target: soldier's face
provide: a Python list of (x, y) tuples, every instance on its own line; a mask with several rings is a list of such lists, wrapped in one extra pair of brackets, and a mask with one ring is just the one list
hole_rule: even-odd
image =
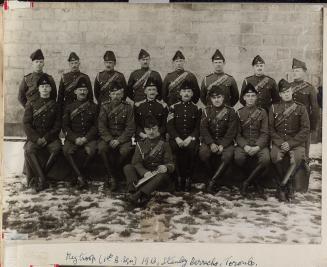
[(158, 94), (157, 89), (157, 87), (155, 86), (148, 86), (144, 89), (146, 90), (144, 91), (147, 97), (147, 99), (152, 100), (154, 100)]
[(80, 62), (79, 60), (71, 60), (73, 61), (69, 61), (69, 64), (71, 71), (77, 71), (79, 70)]
[(182, 101), (185, 102), (190, 101), (193, 95), (193, 91), (190, 89), (183, 89), (179, 91), (181, 92), (180, 93)]
[(214, 95), (210, 97), (211, 101), (213, 105), (213, 106), (218, 107), (222, 106), (222, 105), (224, 101), (224, 96), (222, 95)]
[(104, 65), (107, 70), (109, 70), (109, 71), (114, 69), (116, 62), (114, 61), (104, 61)]
[(224, 70), (225, 62), (223, 60), (219, 59), (220, 60), (215, 60), (212, 62), (214, 69), (215, 72), (220, 72)]
[(139, 61), (142, 69), (143, 68), (148, 68), (150, 64), (150, 57), (145, 57), (147, 58), (141, 58)]
[(155, 126), (154, 126), (150, 128), (144, 128), (145, 133), (149, 139), (153, 139), (159, 136), (160, 135), (159, 131), (159, 127), (157, 125)]
[(302, 68), (294, 68), (293, 71), (294, 79), (302, 79), (304, 78), (305, 72)]
[(290, 88), (286, 90), (279, 93), (280, 96), (282, 100), (288, 102), (286, 101), (291, 101), (292, 99), (293, 91), (292, 93), (292, 88)]
[(116, 91), (110, 92), (110, 97), (112, 101), (112, 102), (117, 103), (121, 102), (123, 98), (124, 94), (124, 91), (125, 90), (121, 89)]
[(81, 88), (77, 88), (74, 92), (76, 94), (77, 100), (85, 100), (87, 98), (88, 90), (86, 87), (79, 87)]
[(32, 60), (32, 65), (33, 71), (37, 72), (41, 72), (43, 70), (44, 64), (44, 60), (34, 60), (33, 62)]
[(243, 96), (245, 103), (246, 101), (246, 105), (249, 106), (253, 106), (255, 103), (257, 99), (257, 95), (254, 93), (247, 93)]
[(185, 60), (183, 59), (177, 59), (173, 62), (175, 70), (183, 70), (184, 68)]
[(254, 74), (257, 75), (261, 75), (265, 72), (264, 71), (265, 64), (259, 64), (261, 63), (257, 64), (253, 66), (254, 70)]
[(43, 98), (49, 98), (50, 96), (51, 88), (50, 84), (41, 84), (43, 85), (39, 85), (38, 90), (39, 88), (40, 97)]

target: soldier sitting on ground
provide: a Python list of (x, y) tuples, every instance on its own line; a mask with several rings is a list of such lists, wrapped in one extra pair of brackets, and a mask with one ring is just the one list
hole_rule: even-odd
[(167, 128), (170, 138), (169, 142), (176, 158), (176, 167), (178, 187), (179, 190), (183, 190), (190, 191), (191, 188), (192, 178), (196, 163), (196, 158), (199, 147), (199, 132), (201, 117), (201, 109), (199, 109), (197, 105), (192, 102), (193, 90), (197, 90), (189, 80), (185, 80), (180, 89), (181, 101), (171, 106), (169, 116), (168, 114)]
[(159, 125), (159, 131), (162, 138), (165, 138), (166, 130), (166, 123), (168, 112), (167, 104), (161, 101), (157, 100), (158, 92), (158, 85), (156, 80), (151, 77), (150, 76), (145, 85), (144, 93), (146, 94), (146, 99), (135, 103), (135, 110), (134, 115), (135, 113), (136, 133), (136, 139), (138, 140), (147, 138), (144, 132), (144, 122), (147, 115), (151, 114), (156, 117)]
[(149, 200), (151, 193), (162, 188), (162, 186), (169, 184), (171, 180), (170, 174), (174, 171), (174, 166), (171, 149), (168, 143), (162, 140), (160, 136), (158, 123), (156, 119), (153, 115), (149, 115), (146, 119), (144, 125), (144, 130), (147, 135), (145, 140), (138, 142), (132, 159), (132, 163), (124, 167), (124, 171), (127, 181), (127, 189), (131, 194), (129, 198), (130, 202), (135, 205), (146, 204)]
[(102, 104), (98, 119), (98, 127), (101, 140), (98, 144), (98, 149), (103, 161), (107, 174), (106, 182), (110, 187), (110, 191), (115, 191), (117, 188), (118, 175), (122, 178), (122, 166), (131, 154), (133, 149), (131, 139), (135, 132), (135, 127), (133, 107), (125, 101), (123, 100), (124, 96), (124, 89), (121, 84), (115, 81), (112, 84), (110, 95), (111, 102)]
[[(268, 117), (266, 111), (256, 105), (258, 94), (258, 92), (250, 82), (243, 89), (241, 97), (244, 100), (245, 106), (237, 111), (239, 119), (239, 128), (236, 140), (238, 146), (235, 149), (234, 155), (235, 163), (244, 170), (248, 172), (249, 168), (250, 158), (253, 162), (253, 158), (257, 164), (255, 168), (251, 170), (250, 174), (243, 183), (241, 189), (241, 193), (243, 196), (247, 196), (247, 188), (251, 182), (254, 182), (257, 188), (261, 189), (261, 188), (256, 181), (265, 170), (270, 162), (270, 156), (268, 146), (269, 133), (268, 122)], [(262, 191), (260, 190), (261, 195), (264, 197)]]
[[(97, 105), (87, 98), (88, 94), (87, 82), (85, 78), (81, 77), (78, 82), (74, 91), (77, 100), (67, 106), (63, 118), (63, 130), (65, 134), (65, 141), (63, 149), (64, 154), (72, 168), (77, 176), (77, 182), (79, 187), (82, 188), (86, 186), (85, 173), (85, 169), (90, 161), (93, 157), (96, 151), (97, 145), (96, 141), (97, 135)], [(78, 164), (74, 158), (81, 150), (84, 152), (84, 161), (82, 164)]]
[(210, 194), (215, 192), (216, 186), (221, 185), (223, 175), (229, 164), (233, 158), (234, 150), (234, 139), (237, 133), (238, 123), (237, 117), (234, 109), (224, 104), (224, 98), (226, 90), (222, 84), (218, 86), (214, 85), (209, 92), (210, 102), (213, 103), (205, 108), (202, 114), (200, 129), (200, 133), (202, 141), (199, 153), (200, 158), (206, 165), (207, 169), (211, 171), (211, 173), (215, 172), (208, 184), (207, 190)]
[[(283, 79), (278, 84), (280, 96), (282, 100), (279, 104), (273, 104), (270, 109), (269, 114), (269, 126), (271, 135), (272, 143), (271, 158), (279, 177), (277, 194), (280, 201), (292, 200), (294, 198), (293, 185), (294, 177), (300, 165), (305, 160), (305, 143), (310, 132), (310, 123), (308, 114), (305, 106), (297, 102), (292, 99), (293, 92), (289, 83)], [(285, 173), (282, 163), (286, 155), (289, 159), (289, 164)]]
[[(51, 97), (51, 81), (48, 75), (42, 75), (36, 84), (39, 92), (39, 97), (34, 100), (28, 101), (26, 105), (23, 120), (24, 130), (27, 136), (27, 140), (24, 146), (25, 153), (26, 169), (28, 185), (33, 185), (37, 191), (45, 189), (48, 185), (46, 175), (54, 163), (61, 149), (61, 142), (59, 138), (59, 134), (61, 127), (61, 118), (60, 109), (57, 103)], [(42, 158), (45, 150), (51, 155), (46, 159)], [(47, 162), (44, 165), (43, 162)]]

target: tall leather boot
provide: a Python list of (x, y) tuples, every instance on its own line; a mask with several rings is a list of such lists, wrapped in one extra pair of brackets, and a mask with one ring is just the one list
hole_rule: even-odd
[(45, 173), (48, 173), (54, 164), (56, 160), (59, 153), (51, 153), (45, 166)]
[(28, 160), (30, 165), (31, 164), (35, 170), (38, 176), (38, 183), (36, 187), (36, 190), (39, 191), (43, 190), (47, 187), (45, 174), (44, 173), (38, 160), (35, 154), (33, 153), (31, 153), (28, 156)]
[(207, 191), (212, 194), (215, 193), (215, 189), (217, 181), (219, 180), (226, 169), (227, 165), (225, 162), (222, 162), (218, 168), (216, 172), (211, 179), (209, 183)]
[(67, 154), (65, 155), (67, 159), (77, 176), (78, 187), (81, 189), (85, 187), (87, 184), (81, 172), (77, 166), (71, 154)]
[(115, 191), (117, 188), (117, 184), (115, 179), (112, 175), (112, 171), (110, 166), (108, 160), (107, 156), (105, 152), (101, 153), (101, 155), (107, 174), (107, 178), (105, 182), (109, 187), (110, 192), (111, 191)]
[(263, 167), (260, 163), (251, 173), (247, 179), (242, 183), (241, 191), (241, 195), (244, 196), (248, 195), (246, 191), (248, 186), (250, 185), (251, 181), (255, 179), (263, 170)]

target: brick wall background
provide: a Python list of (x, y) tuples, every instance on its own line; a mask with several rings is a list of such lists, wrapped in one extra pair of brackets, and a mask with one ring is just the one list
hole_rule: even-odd
[(106, 50), (113, 50), (118, 58), (116, 69), (124, 73), (127, 80), (131, 71), (139, 67), (137, 59), (139, 49), (143, 48), (150, 52), (152, 59), (152, 68), (159, 71), (163, 77), (172, 70), (171, 59), (176, 50), (180, 48), (186, 57), (186, 69), (195, 73), (200, 83), (203, 77), (212, 71), (211, 57), (216, 48), (220, 48), (226, 59), (226, 72), (234, 76), (240, 88), (243, 79), (252, 74), (251, 62), (254, 56), (259, 54), (266, 60), (266, 73), (277, 80), (283, 77), (291, 80), (291, 66), (293, 57), (306, 61), (308, 68), (308, 81), (318, 86), (322, 75), (322, 11), (320, 5), (268, 4), (165, 4), (158, 5), (142, 4), (108, 4), (102, 3), (92, 4), (60, 3), (54, 4), (37, 2), (34, 9), (24, 9), (10, 10), (4, 13), (4, 50), (5, 130), (5, 135), (22, 135), (21, 122), (23, 111), (17, 100), (18, 88), (24, 74), (30, 73), (30, 61), (29, 56), (36, 48), (41, 48), (45, 56), (45, 71), (53, 76), (58, 85), (62, 73), (68, 69), (67, 57), (71, 51), (75, 51), (81, 57), (81, 70), (89, 75), (93, 81), (97, 72), (103, 69), (103, 55)]

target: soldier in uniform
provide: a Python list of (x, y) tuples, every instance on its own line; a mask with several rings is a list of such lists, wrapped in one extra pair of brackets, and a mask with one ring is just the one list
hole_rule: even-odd
[(126, 81), (124, 75), (120, 72), (119, 72), (114, 69), (116, 64), (116, 57), (113, 51), (106, 51), (103, 57), (104, 60), (105, 70), (98, 73), (95, 79), (94, 86), (94, 94), (100, 108), (102, 102), (106, 101), (110, 101), (109, 96), (110, 92), (110, 88), (113, 81), (116, 80), (126, 89), (127, 86)]
[[(45, 74), (41, 76), (36, 84), (39, 92), (39, 97), (33, 100), (27, 102), (24, 113), (23, 122), (24, 130), (27, 136), (27, 140), (24, 146), (24, 153), (26, 165), (26, 169), (28, 184), (34, 186), (37, 191), (45, 189), (47, 185), (47, 180), (46, 175), (54, 163), (61, 149), (61, 142), (59, 139), (59, 134), (61, 127), (61, 120), (60, 109), (57, 103), (51, 97), (52, 83), (48, 75)], [(49, 155), (47, 159), (42, 158), (44, 155), (43, 150), (48, 151)]]
[(123, 164), (131, 153), (133, 148), (132, 147), (131, 139), (135, 132), (135, 127), (133, 107), (123, 100), (124, 94), (124, 88), (117, 81), (113, 82), (110, 94), (111, 102), (102, 104), (99, 115), (98, 122), (98, 127), (101, 140), (98, 145), (98, 149), (104, 163), (108, 177), (107, 181), (111, 191), (115, 191), (117, 188), (117, 177), (120, 173)]
[(30, 55), (31, 61), (32, 59), (32, 64), (33, 72), (25, 75), (19, 87), (18, 100), (24, 108), (26, 105), (27, 101), (31, 101), (39, 98), (39, 93), (37, 83), (41, 76), (47, 75), (51, 87), (50, 98), (56, 100), (57, 96), (57, 92), (56, 85), (52, 76), (43, 72), (44, 62), (44, 57), (41, 49), (38, 49)]
[(196, 104), (200, 97), (200, 90), (196, 76), (192, 72), (184, 70), (185, 58), (181, 51), (178, 50), (175, 54), (172, 59), (174, 68), (174, 71), (167, 74), (163, 82), (162, 96), (164, 101), (170, 106), (176, 103), (180, 100), (180, 96), (179, 91), (180, 91), (180, 87), (184, 80), (188, 79), (192, 83), (193, 93), (192, 102)]
[(238, 128), (238, 120), (234, 109), (224, 104), (224, 100), (226, 89), (225, 85), (214, 85), (209, 92), (209, 95), (212, 105), (207, 106), (202, 113), (200, 128), (200, 134), (202, 141), (199, 153), (200, 159), (206, 164), (207, 168), (213, 172), (216, 171), (213, 176), (209, 181), (207, 189), (209, 193), (215, 193), (215, 187), (221, 183), (222, 177), (228, 165), (233, 158), (234, 152), (234, 139), (236, 136)]
[[(309, 83), (303, 80), (306, 74), (307, 68), (305, 62), (295, 59), (293, 59), (292, 67), (294, 76), (294, 80), (291, 85), (293, 92), (293, 97), (294, 101), (301, 103), (306, 107), (309, 116), (310, 122), (310, 132), (314, 132), (316, 130), (319, 119), (319, 109), (317, 101), (317, 93), (315, 88)], [(306, 161), (309, 157), (309, 152), (311, 140), (311, 134), (309, 134), (305, 146)], [(305, 166), (309, 172), (310, 169), (307, 162)]]
[[(273, 104), (269, 111), (269, 125), (272, 142), (271, 157), (272, 161), (275, 166), (280, 179), (278, 189), (278, 197), (280, 201), (286, 201), (287, 197), (290, 201), (293, 198), (292, 179), (301, 163), (305, 158), (305, 143), (310, 132), (310, 123), (308, 114), (306, 108), (303, 104), (294, 101), (292, 98), (293, 91), (289, 83), (283, 79), (278, 84), (280, 95), (282, 101), (278, 104)], [(288, 168), (285, 173), (284, 171), (282, 163), (286, 156), (289, 160)]]
[(150, 69), (150, 55), (146, 50), (141, 49), (139, 53), (138, 59), (140, 63), (141, 68), (136, 70), (132, 72), (129, 78), (127, 87), (127, 91), (126, 93), (129, 98), (135, 102), (143, 101), (146, 97), (144, 91), (144, 87), (146, 82), (149, 77), (152, 77), (156, 81), (158, 92), (158, 99), (161, 100), (162, 83), (162, 79), (160, 75), (157, 71)]
[(178, 189), (183, 190), (190, 191), (191, 187), (193, 173), (199, 146), (199, 136), (201, 116), (201, 109), (191, 101), (195, 89), (189, 80), (185, 80), (180, 89), (181, 101), (174, 104), (170, 107), (170, 111), (167, 122), (167, 129), (169, 134), (170, 140), (169, 142), (174, 154), (176, 157), (176, 169), (178, 177)]
[[(137, 205), (144, 204), (149, 200), (151, 193), (162, 188), (163, 185), (166, 185), (172, 181), (170, 175), (174, 170), (174, 166), (172, 154), (169, 144), (161, 139), (160, 136), (158, 123), (156, 119), (153, 115), (148, 115), (145, 121), (144, 130), (147, 135), (147, 139), (138, 142), (132, 159), (132, 163), (124, 167), (124, 172), (127, 179), (127, 189), (131, 194), (129, 198), (130, 202)], [(147, 179), (147, 181), (143, 180)]]
[[(276, 103), (280, 101), (279, 93), (278, 92), (277, 85), (274, 79), (264, 74), (265, 61), (258, 55), (253, 59), (252, 64), (254, 72), (254, 75), (245, 78), (243, 82), (241, 91), (241, 95), (245, 95), (243, 92), (247, 85), (248, 84), (252, 84), (255, 88), (258, 93), (257, 97), (257, 101), (256, 105), (261, 108), (263, 108), (268, 112), (270, 107), (272, 103)], [(240, 97), (240, 102), (244, 107), (246, 104), (244, 98)]]
[(241, 99), (244, 99), (245, 103), (245, 107), (241, 108), (237, 112), (239, 119), (239, 130), (236, 138), (237, 146), (235, 149), (234, 155), (235, 163), (240, 167), (248, 172), (247, 163), (246, 163), (248, 159), (255, 159), (257, 164), (243, 183), (241, 189), (241, 194), (246, 197), (247, 193), (247, 188), (252, 181), (257, 182), (255, 181), (265, 170), (270, 162), (270, 155), (268, 147), (269, 134), (268, 121), (268, 116), (265, 110), (257, 106), (256, 103), (259, 93), (251, 83), (249, 83), (242, 89)]
[(81, 72), (79, 68), (80, 66), (80, 60), (78, 56), (75, 52), (71, 52), (68, 59), (70, 70), (69, 72), (63, 74), (60, 81), (58, 93), (58, 102), (61, 106), (64, 111), (65, 107), (76, 100), (76, 94), (73, 92), (76, 88), (77, 83), (81, 77), (85, 78), (87, 84), (88, 92), (87, 96), (90, 101), (93, 101), (93, 94), (92, 87), (90, 79), (88, 75)]
[[(86, 185), (85, 174), (83, 173), (88, 164), (95, 154), (97, 146), (96, 140), (97, 136), (97, 105), (87, 98), (88, 90), (86, 77), (81, 77), (77, 83), (74, 91), (77, 100), (67, 106), (63, 118), (63, 130), (65, 134), (65, 141), (63, 149), (64, 154), (69, 163), (77, 176), (77, 182), (79, 187), (82, 188)], [(73, 156), (80, 152), (84, 152), (84, 161), (79, 167)]]
[(159, 125), (159, 131), (162, 138), (165, 138), (167, 117), (168, 113), (168, 109), (166, 103), (162, 102), (157, 99), (158, 92), (156, 80), (151, 77), (150, 76), (145, 85), (144, 91), (146, 95), (146, 99), (139, 102), (136, 102), (134, 106), (135, 110), (134, 109), (136, 128), (136, 140), (144, 139), (147, 137), (144, 131), (144, 122), (147, 115), (151, 114), (156, 117)]
[(239, 94), (237, 84), (234, 78), (230, 75), (224, 72), (225, 59), (221, 52), (217, 49), (212, 57), (212, 62), (214, 69), (213, 73), (206, 76), (203, 80), (201, 86), (201, 100), (204, 105), (211, 104), (207, 101), (209, 100), (208, 96), (210, 91), (214, 85), (224, 85), (225, 89), (224, 96), (225, 104), (229, 106), (234, 106), (238, 102), (239, 98)]

